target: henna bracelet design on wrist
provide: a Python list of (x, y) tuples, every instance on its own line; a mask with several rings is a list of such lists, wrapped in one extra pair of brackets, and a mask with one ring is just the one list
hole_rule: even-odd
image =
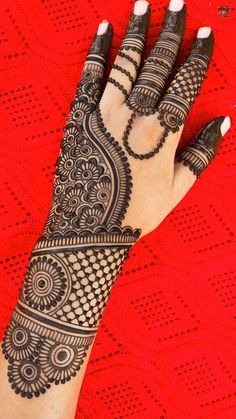
[(95, 337), (100, 320), (116, 278), (132, 246), (141, 234), (141, 230), (121, 225), (130, 199), (132, 184), (131, 172), (126, 155), (117, 142), (104, 127), (99, 107), (95, 109), (103, 71), (102, 59), (95, 61), (95, 52), (90, 51), (75, 98), (73, 102), (65, 129), (56, 171), (52, 206), (42, 236), (38, 241), (32, 254), (21, 293), (2, 342), (3, 353), (8, 362), (8, 379), (15, 393), (27, 398), (38, 397), (54, 384), (63, 384), (72, 379), (80, 369), (87, 352)]
[[(94, 339), (105, 306), (116, 278), (132, 246), (139, 238), (142, 230), (122, 225), (131, 195), (132, 187), (131, 171), (125, 151), (107, 130), (103, 122), (99, 104), (104, 68), (113, 30), (109, 25), (106, 34), (95, 36), (88, 54), (82, 75), (74, 100), (71, 105), (58, 160), (54, 183), (53, 202), (42, 234), (33, 251), (22, 290), (12, 317), (3, 339), (2, 350), (8, 362), (8, 378), (15, 393), (28, 398), (37, 397), (46, 392), (52, 384), (63, 384), (73, 378), (80, 369), (88, 350)], [(170, 71), (170, 65), (177, 53), (183, 27), (180, 23), (183, 12), (168, 12), (164, 30), (134, 89), (130, 96), (124, 87), (113, 78), (108, 79), (125, 95), (127, 105), (132, 111), (123, 138), (124, 149), (134, 158), (148, 159), (158, 152), (170, 131), (176, 132), (186, 119), (189, 108), (197, 95), (209, 62), (204, 42), (197, 41), (194, 49), (170, 86), (158, 108), (159, 121), (163, 127), (163, 134), (155, 148), (146, 154), (135, 153), (129, 146), (129, 136), (134, 119), (139, 115), (154, 113), (159, 94), (153, 94), (152, 90), (160, 91), (164, 85)], [(138, 64), (126, 51), (142, 54), (150, 13), (149, 7), (146, 16), (132, 15), (127, 32), (118, 54), (132, 63), (137, 71)], [(197, 175), (202, 169), (199, 147), (206, 147), (199, 142), (195, 149), (188, 150), (182, 158)], [(159, 68), (158, 74), (152, 74), (155, 66)], [(128, 71), (122, 71), (132, 81)], [(206, 157), (211, 159), (211, 150)]]

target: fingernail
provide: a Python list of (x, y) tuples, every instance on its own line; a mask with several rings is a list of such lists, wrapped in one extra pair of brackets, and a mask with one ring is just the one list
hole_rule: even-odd
[(198, 143), (211, 148), (216, 152), (221, 142), (222, 138), (226, 133), (229, 129), (231, 125), (231, 121), (229, 116), (219, 116), (208, 123), (199, 133), (196, 139)]
[(108, 21), (104, 19), (99, 25), (97, 31), (97, 35), (101, 35), (105, 33), (108, 27), (109, 23)]
[(171, 0), (168, 7), (169, 11), (176, 12), (180, 11), (182, 9), (184, 5), (184, 1), (182, 0)]
[(220, 127), (220, 129), (222, 136), (224, 136), (230, 128), (231, 126), (231, 120), (229, 116), (227, 116), (223, 121)]
[(211, 27), (203, 27), (199, 28), (199, 29), (197, 33), (197, 38), (208, 38), (212, 30)]
[(149, 4), (146, 0), (137, 0), (134, 5), (133, 13), (136, 15), (144, 15), (146, 12), (148, 8)]

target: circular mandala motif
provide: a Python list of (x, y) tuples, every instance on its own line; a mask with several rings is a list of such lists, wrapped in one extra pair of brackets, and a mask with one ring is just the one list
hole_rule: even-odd
[(24, 397), (32, 398), (33, 395), (38, 396), (42, 393), (45, 393), (46, 389), (50, 387), (47, 377), (42, 373), (41, 368), (39, 364), (29, 360), (23, 360), (19, 362), (15, 362), (9, 365), (8, 370), (9, 381), (12, 387), (17, 394), (21, 394)]
[(75, 137), (77, 133), (75, 126), (71, 128), (67, 128), (64, 133), (64, 136), (62, 144), (62, 148), (64, 152), (65, 152), (69, 151), (71, 147), (75, 145), (76, 139), (75, 141)]
[(53, 307), (57, 306), (60, 301), (65, 294), (66, 288), (66, 277), (64, 272), (61, 266), (59, 266), (58, 262), (51, 258), (44, 256), (33, 260), (30, 265), (27, 273), (24, 288), (23, 294), (28, 305), (41, 310), (49, 310)]
[(86, 183), (92, 180), (94, 181), (98, 181), (100, 174), (99, 168), (97, 164), (88, 162), (87, 162), (80, 164), (77, 171), (78, 175), (77, 175), (79, 180), (80, 178), (82, 182), (85, 183)]
[(23, 327), (19, 325), (17, 325), (12, 321), (9, 325), (4, 336), (3, 341), (3, 352), (6, 359), (13, 359), (18, 361), (23, 359), (27, 359), (35, 350), (39, 344), (40, 338)]
[[(85, 102), (80, 101), (80, 102), (75, 103), (72, 108), (68, 119), (68, 123), (73, 122), (83, 122), (83, 119), (85, 114), (89, 114), (91, 110), (91, 107)], [(82, 99), (82, 98), (83, 97), (79, 98)]]
[(61, 180), (65, 180), (69, 175), (74, 166), (74, 161), (67, 152), (65, 154), (60, 156), (57, 163), (58, 167), (56, 172), (60, 177)]
[(109, 182), (105, 181), (101, 181), (101, 182), (95, 184), (91, 189), (90, 193), (90, 197), (91, 201), (95, 203), (96, 202), (105, 204), (108, 203), (110, 196), (111, 189), (111, 185)]
[(174, 131), (178, 131), (179, 127), (178, 127), (180, 123), (179, 119), (176, 115), (169, 113), (168, 112), (165, 116), (165, 120), (166, 126), (167, 124), (169, 128), (170, 126), (170, 129)]
[(85, 354), (87, 348), (84, 347), (80, 349), (74, 348), (70, 346), (62, 344), (56, 344), (52, 345), (48, 342), (46, 342), (40, 353), (39, 360), (40, 358), (40, 364), (44, 373), (48, 378), (50, 382), (55, 382), (55, 384), (64, 383), (69, 380), (76, 375), (76, 371), (80, 368), (80, 366), (83, 362), (83, 358)]
[(83, 200), (83, 192), (81, 189), (77, 188), (78, 189), (73, 189), (68, 192), (65, 197), (62, 204), (62, 207), (66, 214), (67, 213), (77, 213), (77, 211), (79, 207), (82, 204)]
[(99, 225), (101, 224), (103, 213), (100, 209), (94, 208), (86, 208), (83, 212), (80, 219), (80, 227), (83, 228), (94, 228)]

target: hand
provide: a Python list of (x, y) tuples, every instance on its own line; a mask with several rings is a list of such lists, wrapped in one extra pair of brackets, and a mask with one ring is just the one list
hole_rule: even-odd
[(229, 127), (229, 118), (219, 117), (209, 124), (198, 137), (197, 142), (193, 143), (176, 162), (176, 151), (188, 112), (198, 94), (208, 68), (213, 49), (213, 34), (210, 28), (200, 28), (189, 57), (180, 68), (163, 96), (163, 91), (170, 75), (179, 49), (185, 26), (186, 7), (181, 0), (172, 2), (166, 14), (161, 34), (149, 56), (140, 70), (140, 64), (149, 23), (150, 7), (146, 1), (138, 1), (135, 6), (137, 15), (133, 14), (130, 20), (127, 33), (119, 50), (107, 84), (100, 100), (104, 68), (112, 38), (112, 26), (107, 21), (101, 24), (93, 42), (84, 67), (82, 78), (72, 105), (57, 166), (53, 204), (49, 219), (44, 233), (45, 237), (66, 236), (73, 235), (88, 230), (92, 233), (100, 228), (110, 229), (114, 227), (129, 226), (140, 229), (143, 235), (152, 231), (179, 202), (214, 156), (222, 136)]
[(145, 0), (139, 0), (135, 5), (127, 30), (103, 94), (102, 87), (104, 68), (112, 38), (112, 26), (106, 21), (101, 24), (90, 49), (66, 125), (56, 172), (52, 207), (42, 236), (34, 249), (20, 297), (3, 341), (3, 351), (9, 362), (8, 375), (15, 392), (28, 397), (38, 396), (53, 384), (64, 383), (76, 375), (93, 340), (112, 287), (130, 248), (140, 236), (153, 230), (180, 200), (212, 159), (223, 135), (230, 126), (229, 117), (218, 117), (209, 124), (175, 162), (175, 153), (188, 112), (201, 87), (213, 51), (213, 35), (210, 28), (201, 28), (189, 57), (180, 68), (163, 96), (163, 90), (173, 67), (184, 31), (186, 7), (181, 0), (172, 0), (167, 11), (162, 31), (156, 44), (137, 77), (149, 22), (150, 6)]

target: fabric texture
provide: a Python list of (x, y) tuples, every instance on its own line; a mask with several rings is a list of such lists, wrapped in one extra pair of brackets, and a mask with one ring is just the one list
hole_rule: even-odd
[[(236, 306), (235, 233), (236, 221), (235, 206), (236, 147), (235, 143), (236, 85), (235, 73), (236, 13), (235, 0), (229, 0), (222, 4), (219, 0), (203, 1), (187, 0), (187, 28), (178, 61), (179, 65), (190, 51), (191, 43), (199, 26), (212, 26), (215, 36), (215, 51), (208, 75), (201, 92), (189, 115), (179, 149), (183, 149), (205, 123), (220, 115), (231, 115), (232, 128), (223, 141), (215, 159), (183, 200), (155, 231), (144, 238), (134, 247), (114, 287), (98, 332), (80, 395), (76, 417), (87, 419), (113, 419), (133, 417), (139, 419), (236, 418), (235, 310)], [(1, 216), (0, 259), (0, 329), (1, 337), (9, 320), (24, 278), (30, 254), (43, 228), (50, 207), (54, 172), (64, 126), (90, 43), (100, 21), (106, 17), (113, 25), (115, 31), (109, 64), (110, 68), (125, 31), (133, 1), (121, 0), (117, 3), (106, 0), (27, 0), (5, 0), (1, 7), (0, 66), (0, 143), (1, 193), (0, 212)], [(150, 27), (145, 57), (152, 47), (159, 32), (167, 2), (153, 0)]]

